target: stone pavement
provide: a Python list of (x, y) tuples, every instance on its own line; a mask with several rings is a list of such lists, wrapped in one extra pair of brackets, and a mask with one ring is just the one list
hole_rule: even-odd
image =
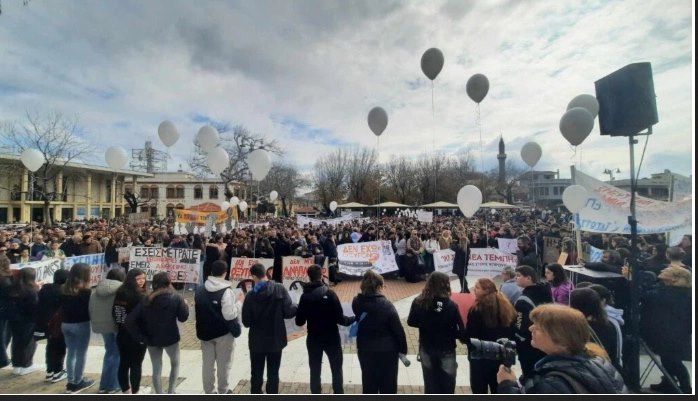
[[(402, 280), (386, 280), (385, 294), (394, 304), (401, 318), (406, 331), (408, 343), (408, 357), (412, 362), (411, 367), (399, 366), (398, 381), (400, 394), (423, 394), (423, 379), (420, 365), (416, 360), (418, 345), (418, 330), (407, 326), (405, 322), (413, 299), (421, 292), (424, 283), (408, 283)], [(190, 319), (181, 326), (180, 376), (176, 391), (180, 394), (203, 394), (200, 345), (195, 333), (193, 302), (193, 292), (184, 292), (190, 306)], [(305, 342), (305, 333), (301, 331), (290, 336), (288, 346), (284, 349), (280, 369), (280, 393), (303, 394), (309, 393), (309, 371), (308, 358)], [(43, 370), (21, 377), (13, 375), (10, 368), (0, 369), (0, 394), (53, 394), (64, 393), (65, 381), (56, 384), (45, 383)], [(243, 328), (243, 333), (236, 341), (233, 365), (230, 376), (230, 388), (236, 393), (249, 393), (250, 368), (247, 329)], [(344, 348), (344, 387), (346, 393), (361, 393), (361, 371), (354, 344), (346, 344)], [(93, 335), (89, 346), (85, 373), (90, 378), (99, 380), (104, 352), (99, 336)], [(470, 393), (469, 380), (469, 368), (465, 347), (459, 344), (457, 351), (458, 372), (456, 377), (457, 393)], [(349, 303), (359, 291), (360, 280), (345, 280), (334, 288), (342, 302)], [(143, 365), (143, 393), (150, 392), (152, 366), (147, 353)], [(331, 393), (331, 377), (329, 365), (325, 356), (322, 373), (323, 393)], [(39, 366), (44, 364), (45, 342), (38, 343), (34, 361)], [(654, 369), (646, 384), (659, 382), (658, 369)], [(165, 356), (163, 371), (163, 376), (169, 375), (169, 365)], [(95, 385), (84, 393), (96, 393), (99, 387)], [(457, 292), (458, 280), (452, 280), (452, 288)], [(167, 379), (163, 377), (163, 383), (167, 383)]]

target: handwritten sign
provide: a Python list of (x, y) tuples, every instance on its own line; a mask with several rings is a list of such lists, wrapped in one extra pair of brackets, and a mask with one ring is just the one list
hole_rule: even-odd
[(163, 271), (168, 272), (171, 282), (199, 283), (199, 259), (201, 250), (197, 249), (171, 248), (139, 247), (132, 247), (129, 258), (129, 268), (139, 268), (145, 272), (147, 281), (151, 281), (154, 274)]

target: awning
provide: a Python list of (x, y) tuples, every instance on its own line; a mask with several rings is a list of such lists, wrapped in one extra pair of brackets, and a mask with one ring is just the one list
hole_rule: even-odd
[(336, 206), (339, 208), (361, 208), (370, 207), (370, 206), (363, 204), (355, 202), (348, 202), (350, 203), (343, 204)]
[(440, 202), (436, 202), (428, 204), (421, 205), (420, 207), (425, 208), (458, 208), (458, 205), (442, 201), (438, 201)]
[(403, 207), (408, 208), (411, 206), (394, 202), (384, 202), (382, 203), (373, 205), (370, 207), (391, 208), (401, 208)]
[(517, 206), (499, 202), (488, 202), (480, 205), (481, 208), (500, 209), (505, 209), (520, 208)]

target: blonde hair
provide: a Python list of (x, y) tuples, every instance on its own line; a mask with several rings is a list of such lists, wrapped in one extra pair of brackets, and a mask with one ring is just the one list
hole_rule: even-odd
[(590, 357), (602, 357), (608, 360), (608, 355), (600, 345), (590, 342), (590, 329), (587, 320), (582, 312), (565, 305), (559, 304), (543, 304), (532, 310), (530, 314), (530, 319), (539, 329), (547, 334), (555, 344), (565, 349), (572, 355), (577, 355), (584, 354)]
[(659, 275), (658, 278), (664, 282), (667, 286), (687, 288), (692, 288), (692, 275), (691, 271), (685, 268), (680, 267), (676, 266), (671, 266), (662, 270)]

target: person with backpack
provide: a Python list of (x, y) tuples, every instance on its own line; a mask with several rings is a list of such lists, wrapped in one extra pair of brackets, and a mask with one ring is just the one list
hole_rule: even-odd
[(46, 374), (45, 381), (56, 383), (66, 379), (68, 374), (64, 368), (64, 359), (66, 355), (66, 346), (64, 338), (60, 328), (60, 323), (56, 325), (56, 314), (59, 308), (61, 295), (63, 287), (68, 277), (68, 270), (60, 269), (54, 272), (53, 277), (53, 283), (47, 283), (42, 286), (38, 294), (38, 301), (34, 333), (39, 338), (46, 338), (46, 348), (45, 352), (46, 370)]
[(244, 326), (249, 328), (249, 345), (251, 365), (251, 394), (262, 394), (264, 366), (267, 365), (267, 373), (266, 394), (277, 394), (279, 385), (279, 370), (283, 348), (287, 346), (287, 338), (285, 320), (295, 317), (298, 305), (294, 305), (286, 288), (281, 284), (275, 281), (271, 281), (266, 274), (266, 267), (259, 263), (250, 266), (250, 272), (255, 284), (252, 290), (246, 294), (242, 309), (242, 322)]
[(119, 353), (118, 381), (123, 394), (139, 394), (142, 371), (142, 364), (147, 349), (145, 343), (134, 338), (125, 326), (129, 314), (146, 299), (146, 276), (142, 269), (132, 268), (127, 273), (124, 281), (115, 294), (112, 311), (112, 317), (117, 326), (117, 332), (116, 341)]
[[(232, 391), (229, 386), (229, 377), (232, 364), (235, 345), (235, 337), (240, 335), (240, 324), (238, 320), (241, 313), (244, 296), (242, 291), (236, 300), (232, 287), (232, 283), (225, 280), (225, 276), (228, 271), (228, 264), (222, 260), (215, 260), (211, 267), (211, 273), (202, 287), (197, 290), (195, 300), (196, 334), (201, 343), (202, 357), (202, 380), (205, 394), (231, 394)], [(231, 324), (237, 325), (235, 334), (230, 331)], [(213, 372), (217, 372), (218, 385), (216, 390), (216, 378)]]
[(332, 386), (334, 394), (343, 394), (343, 373), (342, 369), (343, 357), (339, 332), (337, 325), (348, 326), (354, 322), (355, 318), (345, 316), (340, 302), (335, 292), (330, 289), (322, 280), (322, 268), (316, 264), (312, 264), (306, 271), (311, 282), (305, 286), (299, 302), (295, 322), (299, 327), (308, 324), (306, 345), (308, 350), (310, 371), (310, 389), (312, 394), (319, 394), (321, 390), (321, 369), (323, 352), (327, 355), (332, 373)]
[(531, 345), (545, 354), (520, 386), (510, 368), (500, 365), (497, 375), (498, 394), (620, 394), (627, 393), (627, 389), (620, 374), (607, 359), (603, 357), (603, 350), (595, 344), (591, 343), (587, 320), (581, 312), (565, 305), (549, 303), (534, 308), (530, 313), (532, 338)]

